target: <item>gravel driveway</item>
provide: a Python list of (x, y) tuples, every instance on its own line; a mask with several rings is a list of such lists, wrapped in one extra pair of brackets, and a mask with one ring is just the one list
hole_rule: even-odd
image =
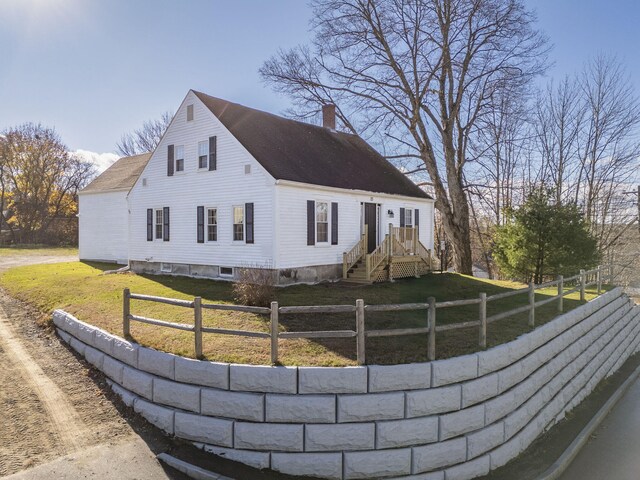
[[(167, 473), (155, 458), (155, 453), (170, 448), (166, 439), (154, 429), (115, 401), (102, 376), (77, 359), (59, 340), (54, 332), (37, 325), (38, 314), (0, 290), (0, 477), (13, 474), (19, 479), (56, 478), (75, 479), (91, 477), (104, 479), (111, 478), (115, 463), (124, 468), (117, 470), (117, 479), (152, 479), (183, 478), (181, 474)], [(77, 257), (61, 256), (0, 256), (0, 271), (20, 265), (78, 260)], [(25, 470), (40, 465), (32, 470)]]

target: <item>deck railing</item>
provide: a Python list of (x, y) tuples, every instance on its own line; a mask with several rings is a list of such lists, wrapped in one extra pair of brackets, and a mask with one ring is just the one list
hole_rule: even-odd
[(373, 272), (388, 258), (389, 250), (389, 236), (386, 234), (384, 240), (377, 246), (375, 250), (366, 256), (366, 274), (368, 279), (370, 279)]
[[(557, 312), (562, 314), (564, 296), (580, 291), (581, 302), (586, 299), (585, 288), (595, 285), (600, 296), (604, 278), (612, 279), (611, 268), (599, 267), (568, 278), (559, 276), (556, 280), (537, 285), (530, 283), (528, 287), (488, 296), (481, 292), (477, 298), (437, 302), (434, 297), (429, 297), (427, 303), (414, 303), (375, 305), (366, 305), (362, 299), (356, 300), (355, 305), (283, 306), (274, 301), (269, 307), (259, 307), (202, 303), (200, 296), (189, 301), (131, 293), (129, 289), (123, 289), (123, 334), (130, 337), (130, 322), (134, 321), (169, 328), (194, 332), (195, 356), (202, 358), (202, 333), (264, 338), (270, 340), (272, 364), (278, 363), (278, 340), (300, 338), (318, 339), (341, 338), (356, 338), (357, 361), (360, 366), (366, 364), (366, 338), (414, 335), (426, 335), (428, 339), (427, 346), (427, 358), (431, 361), (436, 359), (436, 336), (438, 332), (459, 329), (478, 328), (478, 346), (486, 349), (487, 329), (488, 324), (528, 311), (528, 326), (534, 328), (536, 309), (551, 302), (557, 302)], [(279, 321), (281, 315), (355, 313), (355, 330), (305, 331), (280, 332)], [(265, 332), (207, 327), (202, 325), (202, 309), (246, 312), (270, 316), (270, 330)], [(194, 325), (169, 322), (131, 314), (131, 299), (165, 304), (194, 309)], [(366, 329), (365, 320), (367, 313), (415, 311), (426, 311), (427, 327), (390, 329)], [(437, 325), (437, 311), (441, 309), (478, 304), (478, 319), (470, 321)], [(492, 302), (514, 296), (527, 294), (527, 302), (519, 307), (487, 317), (487, 305)], [(535, 301), (535, 290), (557, 286), (557, 294), (539, 301)], [(576, 286), (565, 290), (565, 283), (576, 282)]]
[(347, 278), (348, 270), (352, 267), (366, 254), (368, 238), (366, 231), (361, 236), (360, 240), (356, 244), (349, 252), (343, 252), (343, 278)]

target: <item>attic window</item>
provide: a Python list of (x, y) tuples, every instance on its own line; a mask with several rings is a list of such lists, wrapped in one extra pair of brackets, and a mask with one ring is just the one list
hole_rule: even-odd
[(143, 178), (142, 180), (142, 184), (145, 188), (147, 185), (147, 178)]
[(251, 166), (250, 164), (246, 164), (244, 167), (244, 173), (246, 174), (250, 174), (251, 172)]
[(194, 107), (192, 103), (191, 105), (187, 105), (187, 121), (193, 121), (194, 117)]

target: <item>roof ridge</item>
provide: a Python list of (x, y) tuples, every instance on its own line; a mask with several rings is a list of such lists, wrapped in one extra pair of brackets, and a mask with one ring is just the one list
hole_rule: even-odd
[(242, 104), (217, 97), (192, 89), (191, 89), (202, 101), (201, 95), (217, 101), (223, 102), (262, 114), (268, 115), (284, 121), (291, 122), (305, 126), (314, 128), (340, 135), (345, 135), (347, 136), (361, 138), (359, 135), (353, 133), (330, 129), (323, 126), (303, 121), (290, 118), (270, 112), (247, 106)]

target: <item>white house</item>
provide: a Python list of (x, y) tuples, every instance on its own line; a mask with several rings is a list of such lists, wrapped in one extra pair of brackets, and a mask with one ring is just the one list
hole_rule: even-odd
[(129, 227), (129, 217), (127, 195), (152, 155), (149, 153), (135, 156), (122, 158), (117, 161), (79, 193), (79, 254), (81, 259), (113, 262), (127, 264), (129, 257), (128, 245)]
[[(359, 137), (335, 131), (335, 109), (331, 106), (324, 107), (324, 127), (295, 121), (219, 99), (194, 91), (189, 91), (176, 113), (164, 136), (128, 192), (126, 208), (122, 197), (107, 199), (110, 192), (95, 187), (120, 164), (134, 166), (137, 162), (126, 158), (118, 162), (82, 192), (80, 208), (80, 258), (85, 259), (109, 259), (127, 252), (128, 261), (134, 272), (165, 273), (228, 279), (236, 278), (239, 268), (267, 268), (273, 270), (279, 284), (312, 282), (343, 277), (366, 282), (401, 276), (418, 275), (428, 270), (433, 240), (434, 201)], [(122, 239), (124, 229), (117, 225), (124, 215), (128, 218), (128, 242)], [(103, 222), (106, 210), (112, 210), (118, 221)], [(118, 233), (104, 233), (104, 227), (117, 229)]]

